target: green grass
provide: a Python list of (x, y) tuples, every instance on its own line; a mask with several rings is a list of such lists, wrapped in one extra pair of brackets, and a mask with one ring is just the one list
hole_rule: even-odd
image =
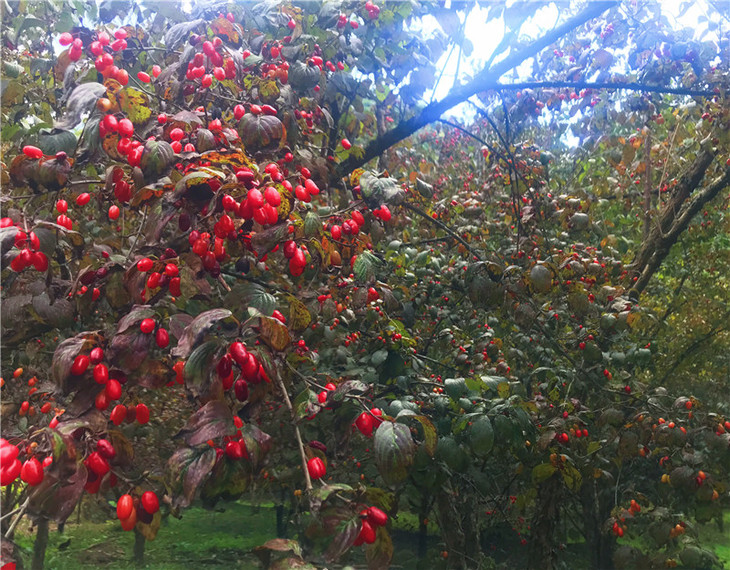
[[(144, 568), (151, 570), (186, 570), (224, 567), (234, 569), (259, 568), (258, 560), (250, 551), (276, 536), (275, 512), (269, 503), (256, 507), (238, 502), (221, 505), (217, 512), (195, 507), (183, 511), (183, 519), (167, 518), (163, 522), (156, 540), (146, 543)], [(86, 521), (76, 524), (72, 515), (63, 534), (57, 533), (52, 525), (46, 557), (46, 568), (56, 570), (90, 570), (95, 569), (122, 570), (134, 568), (132, 559), (134, 533), (122, 531), (118, 521), (94, 522)], [(417, 552), (417, 516), (403, 511), (393, 523), (392, 532), (395, 544), (394, 564), (404, 568), (418, 568)], [(714, 523), (703, 525), (698, 529), (703, 546), (713, 549), (725, 567), (730, 569), (730, 512), (725, 512), (725, 531), (721, 532)], [(429, 553), (422, 567), (434, 568), (443, 563), (438, 559), (439, 541), (436, 525), (431, 521), (429, 525)], [(34, 535), (27, 532), (28, 527), (23, 523), (16, 534), (17, 543), (24, 549), (26, 566), (30, 565)]]
[[(237, 503), (226, 504), (224, 512), (209, 511), (195, 507), (185, 510), (182, 519), (167, 518), (163, 523), (156, 539), (145, 544), (145, 568), (157, 570), (190, 570), (194, 568), (218, 568), (224, 565), (228, 568), (258, 568), (257, 559), (248, 552), (276, 535), (275, 515), (273, 509), (264, 507), (257, 508)], [(97, 568), (121, 570), (133, 567), (132, 559), (134, 533), (122, 531), (118, 521), (96, 523), (83, 521), (78, 525), (72, 522), (73, 518), (66, 525), (65, 534), (59, 535), (52, 526), (46, 557), (46, 568), (57, 570), (77, 570)], [(16, 535), (18, 544), (28, 553), (26, 563), (30, 561), (34, 535), (25, 533)], [(59, 546), (71, 539), (66, 549), (59, 550)]]
[(714, 522), (702, 525), (699, 530), (699, 536), (702, 544), (712, 549), (718, 557), (725, 568), (730, 569), (730, 511), (724, 512), (724, 530), (720, 531)]

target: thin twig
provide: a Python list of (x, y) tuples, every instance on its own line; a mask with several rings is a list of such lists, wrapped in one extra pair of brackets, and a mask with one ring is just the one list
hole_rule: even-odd
[(442, 222), (430, 216), (426, 213), (418, 208), (405, 202), (403, 206), (439, 227), (446, 232), (464, 246), (468, 252), (472, 254), (477, 260), (481, 260), (481, 258), (465, 240)]
[(16, 527), (22, 518), (30, 502), (30, 495), (20, 508), (17, 516), (11, 524), (8, 530), (5, 535), (4, 539), (9, 539), (14, 531)]
[(149, 209), (149, 206), (145, 206), (145, 209), (143, 214), (143, 218), (141, 222), (132, 244), (126, 258), (127, 263), (130, 260), (136, 246), (138, 240), (143, 228), (146, 221)]
[(282, 393), (286, 405), (290, 412), (291, 416), (292, 425), (294, 429), (299, 449), (302, 466), (305, 478), (305, 482), (307, 491), (311, 492), (313, 488), (307, 465), (307, 460), (301, 434), (296, 419), (296, 414), (289, 397), (288, 392), (281, 377), (277, 374), (276, 378), (278, 386)]

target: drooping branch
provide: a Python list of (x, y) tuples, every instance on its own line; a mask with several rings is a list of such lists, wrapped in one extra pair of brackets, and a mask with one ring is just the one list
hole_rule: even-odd
[(633, 286), (639, 293), (643, 292), (651, 278), (661, 265), (680, 236), (687, 228), (694, 217), (702, 210), (704, 206), (730, 185), (730, 166), (724, 172), (685, 203), (694, 189), (698, 187), (707, 168), (715, 156), (710, 150), (702, 150), (690, 170), (682, 177), (674, 195), (662, 210), (658, 224), (653, 227), (648, 239), (644, 243), (632, 265), (633, 275), (638, 275), (638, 279)]
[(336, 172), (336, 178), (343, 177), (381, 154), (387, 149), (416, 132), (423, 127), (437, 120), (443, 113), (472, 96), (485, 90), (485, 85), (496, 83), (500, 77), (526, 60), (535, 55), (571, 31), (617, 4), (616, 0), (605, 0), (591, 3), (580, 13), (521, 50), (516, 52), (490, 67), (482, 70), (469, 82), (453, 89), (446, 97), (423, 108), (421, 112), (402, 122), (398, 126), (370, 142), (360, 158), (352, 156), (338, 165)]

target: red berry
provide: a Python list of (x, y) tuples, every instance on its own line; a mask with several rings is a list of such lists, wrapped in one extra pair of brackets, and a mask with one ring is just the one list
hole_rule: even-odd
[(150, 413), (148, 408), (144, 403), (139, 403), (136, 407), (136, 417), (137, 421), (141, 424), (147, 424), (150, 418)]
[(42, 482), (44, 477), (43, 467), (36, 457), (32, 457), (23, 463), (20, 472), (21, 479), (31, 487), (36, 486)]
[(146, 511), (150, 514), (155, 514), (159, 509), (159, 502), (158, 498), (154, 492), (150, 491), (146, 491), (141, 497), (140, 502), (145, 511)]
[(388, 519), (388, 515), (383, 511), (376, 507), (372, 506), (367, 509), (367, 520), (371, 525), (376, 526), (386, 526)]
[(141, 321), (140, 325), (140, 329), (142, 333), (146, 334), (150, 334), (155, 328), (155, 321), (150, 318), (146, 318)]
[(76, 375), (80, 375), (84, 373), (88, 367), (90, 363), (89, 356), (85, 355), (78, 355), (75, 359), (72, 365), (71, 370), (71, 374)]
[(39, 159), (43, 157), (43, 153), (41, 149), (37, 147), (30, 145), (25, 145), (22, 150), (25, 155), (30, 158), (35, 159)]
[(373, 430), (373, 418), (371, 414), (367, 412), (362, 412), (355, 421), (355, 425), (362, 434), (367, 437), (371, 437)]
[(109, 379), (105, 385), (105, 393), (107, 397), (110, 401), (118, 400), (122, 394), (122, 390), (121, 385), (119, 381), (115, 379)]
[(371, 544), (375, 542), (376, 536), (375, 530), (371, 524), (366, 520), (362, 522), (362, 527), (358, 537), (358, 539), (362, 539), (363, 542), (367, 544)]
[(153, 262), (151, 259), (147, 258), (143, 258), (137, 262), (137, 269), (141, 272), (146, 272), (153, 268)]
[(126, 419), (127, 411), (126, 407), (120, 404), (115, 406), (110, 415), (110, 419), (114, 425), (119, 426)]
[(97, 452), (92, 452), (87, 458), (85, 463), (90, 470), (100, 477), (102, 477), (109, 472), (110, 468), (109, 463)]
[(108, 368), (104, 363), (99, 363), (94, 367), (93, 374), (94, 380), (99, 384), (106, 384), (109, 378), (108, 373)]
[(160, 327), (156, 332), (156, 343), (159, 348), (166, 348), (169, 344), (169, 334), (166, 329)]
[(322, 459), (318, 457), (314, 457), (308, 461), (307, 467), (309, 474), (312, 479), (319, 479), (323, 477), (326, 473), (326, 467)]
[(108, 460), (113, 459), (116, 455), (116, 451), (113, 446), (108, 440), (104, 439), (100, 439), (97, 443), (96, 450), (102, 457)]
[(132, 514), (134, 510), (134, 501), (132, 496), (128, 494), (123, 494), (119, 499), (117, 503), (117, 516), (120, 521), (128, 519)]

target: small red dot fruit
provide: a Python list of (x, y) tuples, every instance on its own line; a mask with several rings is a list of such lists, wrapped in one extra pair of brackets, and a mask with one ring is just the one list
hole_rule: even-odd
[(155, 326), (155, 321), (150, 318), (146, 318), (141, 321), (140, 326), (140, 331), (145, 334), (150, 334), (154, 330)]

